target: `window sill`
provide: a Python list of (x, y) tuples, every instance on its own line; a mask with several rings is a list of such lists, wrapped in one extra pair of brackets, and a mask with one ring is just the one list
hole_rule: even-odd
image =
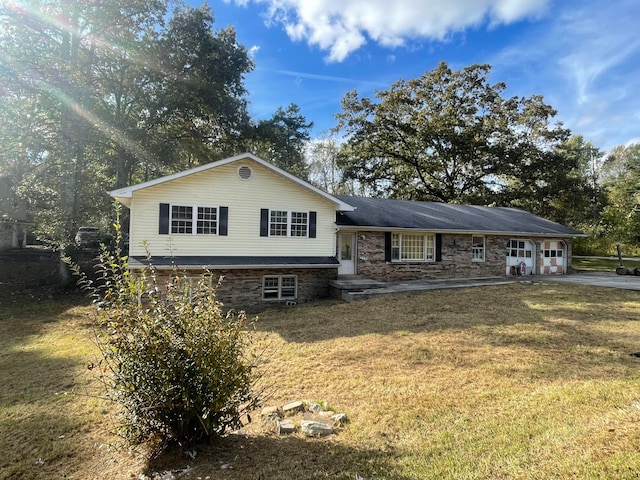
[(436, 263), (436, 261), (434, 260), (392, 260), (386, 263), (393, 264), (417, 264), (432, 263)]

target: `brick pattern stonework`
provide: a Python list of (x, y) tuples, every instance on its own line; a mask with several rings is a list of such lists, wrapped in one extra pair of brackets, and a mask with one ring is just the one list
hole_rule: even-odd
[[(442, 239), (441, 261), (419, 262), (385, 262), (385, 232), (358, 232), (357, 237), (357, 273), (361, 276), (382, 281), (403, 281), (423, 279), (440, 279), (501, 276), (506, 274), (506, 247), (508, 240), (518, 237), (485, 236), (485, 261), (472, 262), (472, 235), (465, 235), (443, 234)], [(567, 246), (567, 259), (570, 259), (570, 240), (565, 238), (564, 242)], [(538, 255), (540, 255), (540, 241), (536, 242)]]
[[(329, 297), (329, 280), (337, 278), (337, 268), (323, 268), (293, 269), (260, 269), (244, 270), (236, 269), (211, 271), (216, 276), (225, 276), (218, 292), (218, 298), (224, 305), (225, 309), (233, 308), (249, 311), (256, 311), (274, 304), (282, 304), (287, 301), (263, 300), (262, 291), (263, 279), (264, 275), (297, 275), (297, 294), (296, 303), (304, 303), (320, 298)], [(163, 285), (168, 279), (169, 273), (160, 271), (159, 282)], [(204, 271), (190, 270), (185, 274), (189, 277), (198, 277)]]

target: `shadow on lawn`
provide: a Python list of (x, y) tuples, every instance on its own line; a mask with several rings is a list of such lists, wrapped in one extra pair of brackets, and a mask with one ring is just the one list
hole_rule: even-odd
[(325, 300), (289, 308), (271, 309), (259, 314), (258, 330), (276, 333), (288, 342), (307, 343), (373, 334), (387, 334), (399, 332), (418, 333), (452, 330), (460, 330), (546, 322), (550, 316), (585, 322), (596, 322), (604, 319), (614, 321), (632, 319), (640, 320), (640, 309), (623, 316), (617, 313), (624, 298), (640, 303), (640, 295), (636, 292), (622, 292), (618, 295), (612, 294), (611, 289), (554, 283), (548, 284), (492, 286), (427, 292), (420, 294), (386, 297), (348, 303), (331, 300)]
[(637, 292), (621, 291), (594, 287), (559, 284), (543, 284), (513, 285), (430, 292), (416, 295), (381, 298), (347, 304), (327, 301), (287, 310), (273, 310), (264, 313), (256, 325), (259, 330), (276, 333), (289, 343), (313, 343), (371, 335), (389, 335), (392, 342), (396, 335), (458, 333), (465, 334), (459, 337), (479, 340), (477, 344), (461, 344), (461, 351), (483, 345), (512, 348), (516, 355), (519, 348), (539, 353), (542, 363), (556, 362), (553, 368), (543, 370), (549, 375), (603, 378), (620, 367), (636, 367), (640, 360), (629, 355), (640, 350), (640, 331), (628, 327), (621, 330), (602, 328), (602, 323), (617, 324), (640, 321), (640, 296)]
[(72, 289), (67, 290), (61, 289), (35, 289), (16, 292), (11, 296), (0, 296), (0, 347), (5, 348), (16, 346), (29, 337), (38, 333), (49, 323), (56, 322), (63, 313), (72, 308), (89, 305), (91, 301), (87, 296)]
[(193, 460), (187, 459), (183, 451), (176, 449), (167, 451), (149, 463), (147, 470), (147, 475), (157, 472), (164, 472), (182, 464), (185, 471), (179, 475), (180, 479), (197, 479), (201, 478), (235, 480), (299, 480), (325, 478), (351, 480), (360, 477), (367, 480), (371, 478), (409, 480), (394, 467), (395, 456), (393, 453), (374, 450), (360, 450), (342, 445), (333, 437), (321, 439), (307, 439), (295, 436), (282, 437), (274, 436), (250, 436), (232, 435), (221, 440), (215, 445), (199, 447), (197, 459)]

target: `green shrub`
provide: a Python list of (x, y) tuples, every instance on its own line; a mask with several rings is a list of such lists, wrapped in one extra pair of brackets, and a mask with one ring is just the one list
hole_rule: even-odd
[(131, 274), (126, 258), (117, 246), (112, 251), (103, 246), (97, 264), (97, 279), (93, 281), (84, 276), (82, 282), (92, 293), (98, 306), (96, 341), (102, 353), (100, 369), (108, 396), (121, 407), (121, 435), (132, 444), (139, 444), (151, 438), (159, 439), (163, 444), (170, 442), (185, 444), (207, 440), (241, 426), (243, 414), (258, 407), (260, 394), (254, 391), (257, 357), (251, 353), (253, 320), (248, 320), (244, 312), (223, 312), (222, 305), (215, 297), (219, 283), (210, 272), (203, 275), (196, 281), (190, 280), (173, 268), (169, 283), (162, 285), (158, 279), (157, 272), (152, 265), (138, 273)]

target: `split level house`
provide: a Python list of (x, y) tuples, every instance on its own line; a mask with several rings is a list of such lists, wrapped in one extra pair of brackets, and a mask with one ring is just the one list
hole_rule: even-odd
[(331, 195), (251, 154), (242, 154), (147, 182), (111, 191), (110, 195), (130, 209), (129, 266), (133, 271), (147, 267), (145, 244), (158, 271), (170, 272), (174, 265), (185, 275), (196, 278), (205, 270), (225, 276), (218, 297), (227, 307), (248, 308), (276, 302), (305, 302), (330, 295), (330, 281), (341, 276), (356, 275), (380, 281), (483, 277), (518, 274), (531, 275), (565, 275), (571, 267), (571, 240), (581, 233), (519, 209), (381, 199)]

